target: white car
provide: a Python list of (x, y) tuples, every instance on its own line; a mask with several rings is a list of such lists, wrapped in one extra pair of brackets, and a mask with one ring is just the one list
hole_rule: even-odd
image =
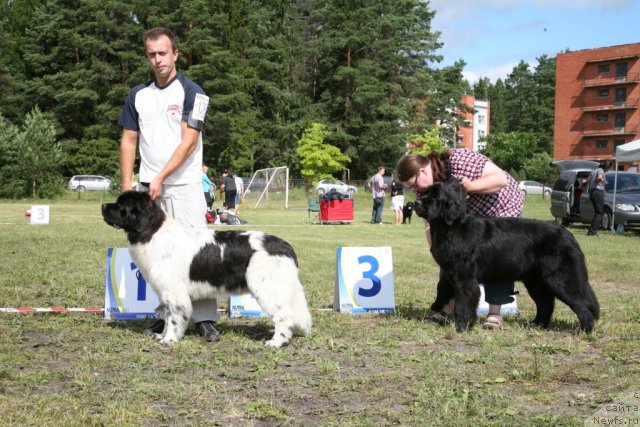
[(323, 179), (317, 182), (316, 188), (317, 192), (321, 196), (329, 192), (333, 189), (339, 192), (344, 194), (348, 194), (352, 196), (357, 192), (357, 187), (350, 185), (348, 185), (338, 180)]
[(107, 191), (111, 189), (111, 180), (103, 176), (93, 175), (74, 175), (70, 180), (67, 186), (69, 190), (74, 191), (83, 192), (88, 190), (92, 190)]
[(535, 181), (519, 181), (518, 185), (523, 195), (543, 195), (547, 197), (551, 195), (552, 189), (549, 187), (547, 187), (540, 183)]

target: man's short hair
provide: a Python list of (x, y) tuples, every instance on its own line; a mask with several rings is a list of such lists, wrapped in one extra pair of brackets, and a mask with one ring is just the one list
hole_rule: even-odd
[(163, 27), (155, 27), (145, 32), (143, 36), (143, 43), (146, 48), (146, 42), (148, 39), (155, 40), (162, 36), (166, 36), (170, 39), (173, 52), (177, 50), (175, 34), (170, 29)]

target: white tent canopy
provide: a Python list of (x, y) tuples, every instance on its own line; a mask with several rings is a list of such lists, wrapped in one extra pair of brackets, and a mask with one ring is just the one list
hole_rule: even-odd
[(622, 162), (635, 161), (640, 160), (640, 139), (624, 144), (620, 145), (616, 148), (615, 158), (617, 162)]
[(614, 182), (613, 205), (613, 213), (611, 225), (612, 229), (615, 227), (615, 212), (616, 200), (617, 186), (618, 164), (620, 162), (640, 161), (640, 139), (624, 144), (620, 145), (616, 147), (615, 156), (615, 177)]

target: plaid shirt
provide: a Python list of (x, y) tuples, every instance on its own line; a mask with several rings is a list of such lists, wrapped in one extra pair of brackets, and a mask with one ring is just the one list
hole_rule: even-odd
[(385, 197), (384, 180), (382, 176), (378, 173), (371, 178), (370, 184), (371, 182), (372, 194), (373, 198), (378, 198)]
[[(522, 194), (517, 183), (512, 176), (505, 172), (508, 179), (508, 184), (498, 192), (485, 194), (468, 194), (466, 200), (470, 213), (482, 217), (516, 217), (522, 215), (523, 205), (523, 201)], [(485, 164), (491, 160), (480, 153), (466, 149), (452, 149), (449, 161), (451, 175), (457, 177), (466, 177), (472, 181), (477, 180), (482, 174)]]

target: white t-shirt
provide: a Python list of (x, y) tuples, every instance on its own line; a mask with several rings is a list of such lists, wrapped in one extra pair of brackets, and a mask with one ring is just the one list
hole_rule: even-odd
[[(178, 73), (166, 86), (158, 87), (153, 80), (134, 87), (128, 95), (119, 123), (122, 127), (139, 133), (139, 145), (141, 159), (139, 177), (140, 182), (150, 183), (156, 177), (169, 160), (182, 140), (181, 123), (186, 120), (188, 126), (202, 131), (209, 100), (201, 87)], [(183, 164), (170, 176), (166, 179), (165, 184), (177, 184), (200, 183), (202, 175), (202, 133), (200, 133), (195, 150)]]

